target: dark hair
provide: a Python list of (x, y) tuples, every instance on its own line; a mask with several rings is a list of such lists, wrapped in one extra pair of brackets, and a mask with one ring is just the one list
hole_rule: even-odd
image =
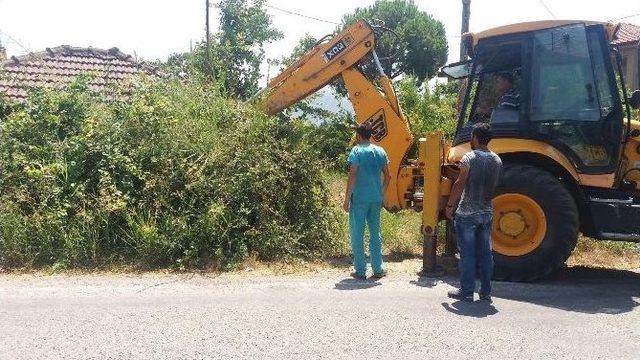
[(507, 71), (503, 71), (505, 72), (499, 72), (495, 75), (508, 81), (512, 84), (514, 84), (514, 77), (512, 73)]
[(369, 140), (372, 134), (372, 128), (370, 124), (368, 123), (361, 123), (356, 129), (356, 133), (360, 135), (363, 139), (368, 140)]
[(488, 145), (492, 138), (492, 135), (490, 125), (487, 123), (478, 123), (474, 125), (472, 132), (472, 137), (475, 136), (480, 144), (484, 145)]

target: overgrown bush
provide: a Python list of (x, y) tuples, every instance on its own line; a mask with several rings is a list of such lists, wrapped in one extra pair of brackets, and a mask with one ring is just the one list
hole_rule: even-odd
[(0, 267), (38, 267), (50, 265), (80, 267), (92, 267), (120, 263), (134, 264), (142, 267), (173, 266), (181, 268), (214, 265), (230, 266), (250, 255), (266, 260), (331, 253), (338, 245), (335, 235), (338, 224), (334, 207), (330, 206), (321, 175), (321, 165), (316, 152), (307, 140), (305, 127), (296, 122), (283, 122), (194, 84), (169, 80), (149, 81), (137, 79), (128, 95), (128, 101), (107, 100), (89, 90), (86, 80), (80, 80), (63, 91), (39, 90), (32, 93), (26, 104), (13, 109), (0, 125)]
[(415, 79), (411, 77), (406, 77), (396, 83), (399, 98), (401, 105), (411, 124), (411, 130), (416, 138), (423, 137), (429, 132), (434, 131), (441, 131), (445, 137), (451, 139), (455, 132), (457, 107), (457, 84), (453, 82), (436, 84), (432, 89), (426, 82), (421, 86), (416, 85)]
[(310, 138), (311, 142), (321, 158), (325, 160), (327, 167), (332, 170), (344, 171), (347, 167), (347, 157), (351, 147), (355, 132), (354, 129), (356, 123), (351, 114), (345, 112), (341, 112), (326, 118), (324, 122), (311, 125)]

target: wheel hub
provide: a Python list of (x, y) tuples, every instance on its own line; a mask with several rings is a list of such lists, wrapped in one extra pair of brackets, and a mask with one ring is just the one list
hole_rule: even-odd
[(544, 212), (538, 203), (533, 199), (526, 195), (518, 193), (506, 193), (498, 196), (493, 200), (494, 212), (494, 218), (492, 236), (494, 250), (498, 253), (507, 256), (520, 256), (525, 255), (535, 250), (543, 242), (547, 228), (547, 221)]
[(504, 234), (515, 238), (523, 233), (527, 226), (525, 219), (522, 215), (522, 211), (519, 209), (517, 209), (521, 211), (511, 211), (505, 214), (501, 214), (500, 221), (498, 225), (498, 230)]

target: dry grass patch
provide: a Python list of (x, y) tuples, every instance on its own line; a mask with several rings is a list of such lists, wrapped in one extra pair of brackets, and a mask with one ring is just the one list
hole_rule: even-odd
[(638, 244), (624, 242), (600, 241), (585, 237), (580, 237), (578, 243), (567, 264), (571, 266), (581, 266), (600, 267), (625, 270), (631, 270), (640, 269), (640, 245)]

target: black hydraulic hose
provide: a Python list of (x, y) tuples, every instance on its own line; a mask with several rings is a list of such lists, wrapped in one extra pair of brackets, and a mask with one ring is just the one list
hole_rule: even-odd
[(318, 40), (314, 43), (313, 47), (315, 47), (325, 42), (334, 36), (334, 34), (328, 34)]
[(635, 167), (630, 169), (626, 171), (625, 171), (622, 177), (624, 179), (626, 178), (628, 174), (634, 171), (636, 171), (640, 172), (640, 168)]
[[(402, 42), (402, 38), (400, 36), (396, 31), (385, 26), (371, 26), (376, 30), (383, 30), (378, 33), (376, 33), (376, 38), (378, 38), (385, 33), (390, 33), (394, 35), (397, 39), (400, 44)], [(399, 48), (395, 54), (379, 58), (382, 60), (394, 59), (399, 57), (400, 52)]]
[(630, 109), (624, 74), (622, 67), (622, 61), (620, 53), (618, 47), (612, 47), (610, 50), (614, 52), (616, 58), (616, 62), (617, 68), (620, 78), (625, 107), (626, 112), (627, 116), (627, 123), (626, 125), (627, 129), (624, 140), (624, 144), (626, 145), (630, 137), (631, 129), (631, 109)]
[[(382, 35), (386, 33), (390, 33), (395, 36), (400, 44), (402, 44), (402, 39), (398, 33), (394, 30), (385, 26), (384, 21), (373, 19), (368, 21), (369, 25), (371, 26), (374, 31), (375, 39), (377, 44)], [(387, 56), (379, 57), (379, 60), (382, 61), (394, 60), (400, 57), (401, 50), (399, 46), (395, 53)], [(388, 74), (389, 78), (393, 78), (398, 74)]]

